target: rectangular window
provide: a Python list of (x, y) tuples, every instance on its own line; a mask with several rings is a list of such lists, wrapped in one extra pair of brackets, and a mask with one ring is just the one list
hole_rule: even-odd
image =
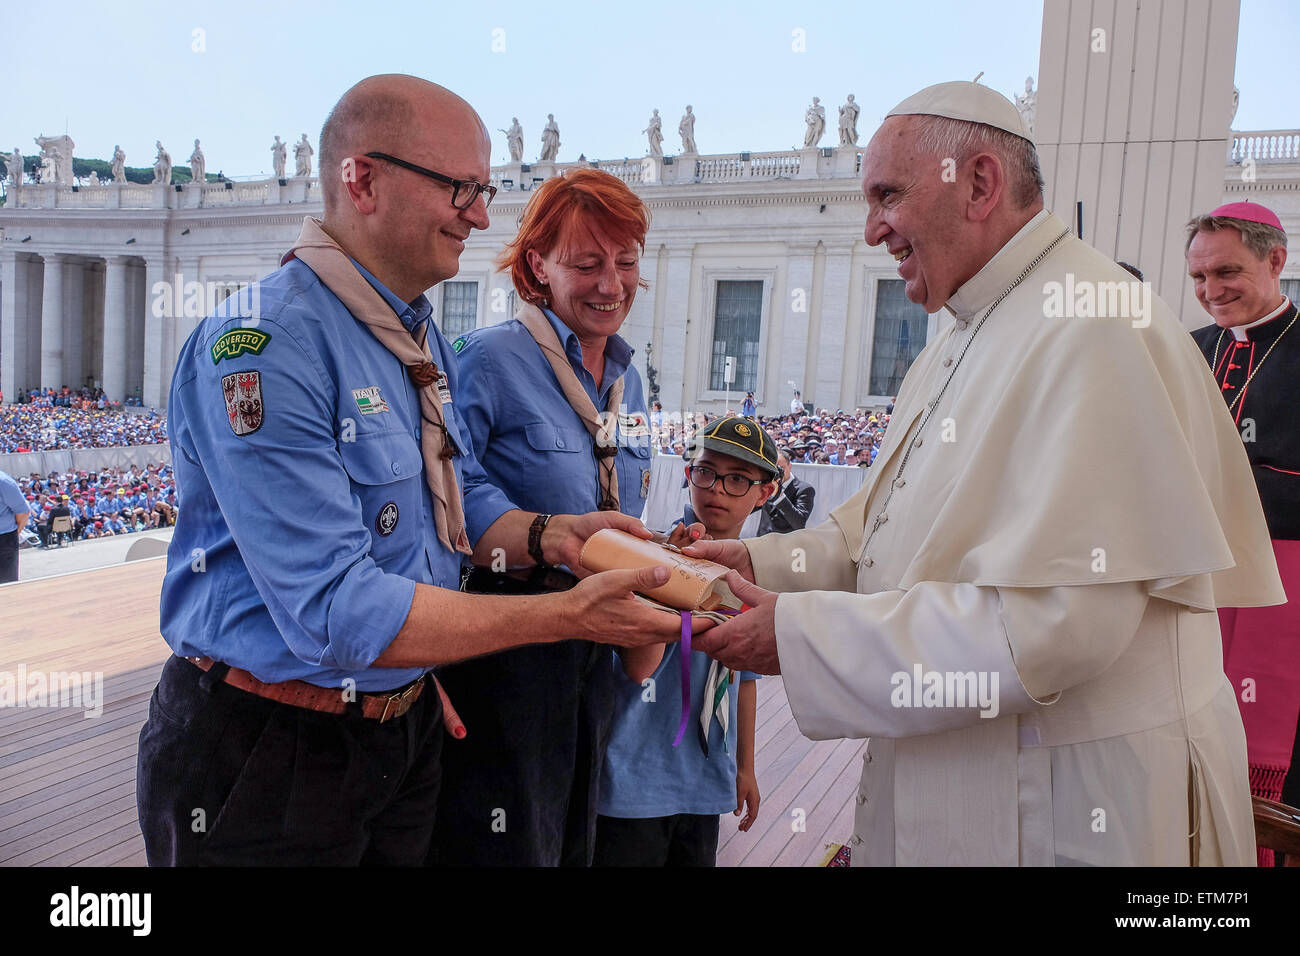
[(1300, 303), (1300, 278), (1295, 279), (1284, 279), (1280, 280), (1281, 290), (1282, 294), (1288, 297), (1292, 303)]
[(870, 381), (870, 394), (876, 396), (895, 396), (908, 369), (925, 344), (929, 317), (923, 307), (912, 302), (906, 297), (904, 281), (899, 279), (882, 279), (877, 281), (874, 332)]
[(442, 313), (440, 326), (444, 336), (450, 339), (466, 333), (474, 329), (477, 324), (477, 294), (478, 283), (473, 281), (449, 281), (442, 284)]
[(709, 388), (716, 391), (726, 391), (728, 386), (725, 380), (725, 362), (728, 355), (736, 358), (735, 380), (730, 386), (731, 391), (753, 391), (757, 389), (763, 286), (763, 280), (718, 280), (716, 287), (716, 303)]

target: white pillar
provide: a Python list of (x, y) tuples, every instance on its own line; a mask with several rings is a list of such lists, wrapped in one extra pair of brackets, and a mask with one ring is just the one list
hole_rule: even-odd
[(817, 393), (825, 397), (826, 403), (832, 408), (853, 409), (854, 400), (846, 381), (845, 368), (850, 360), (846, 348), (848, 325), (849, 288), (852, 256), (851, 248), (843, 247), (826, 251), (819, 298), (820, 324), (820, 341), (817, 374)]
[(102, 388), (110, 401), (122, 401), (125, 397), (127, 341), (126, 304), (126, 257), (109, 255), (106, 259), (104, 296), (103, 331), (103, 358), (101, 372)]
[[(656, 291), (656, 298), (663, 297), (662, 350), (656, 357), (656, 364), (660, 372), (661, 399), (666, 414), (681, 413), (694, 410), (694, 404), (698, 396), (695, 389), (687, 395), (685, 372), (688, 360), (697, 361), (699, 355), (687, 355), (688, 322), (690, 317), (690, 292), (692, 277), (693, 244), (667, 244), (667, 282)], [(710, 348), (707, 343), (699, 347)]]
[(17, 253), (11, 250), (0, 252), (0, 391), (6, 401), (12, 403), (17, 397), (20, 373), (25, 377), (28, 313), (27, 290), (25, 280), (20, 295), (18, 260)]
[(83, 349), (85, 318), (85, 269), (80, 259), (69, 256), (64, 263), (63, 284), (64, 288), (63, 357), (62, 381), (77, 390), (84, 385), (83, 358)]
[(793, 395), (787, 383), (792, 380), (800, 391), (804, 402), (816, 402), (815, 356), (810, 356), (809, 338), (814, 296), (814, 256), (816, 244), (804, 241), (787, 242), (787, 280), (786, 301), (780, 305), (784, 312), (780, 365), (779, 388), (772, 400), (779, 413), (788, 412)]
[(46, 254), (44, 258), (44, 264), (41, 333), (41, 367), (40, 386), (57, 388), (65, 384), (63, 380), (63, 274), (64, 260), (61, 254)]
[(161, 255), (153, 255), (146, 258), (143, 302), (144, 314), (144, 344), (143, 403), (146, 408), (164, 408), (167, 396), (164, 391), (164, 382), (167, 375), (163, 367), (164, 357), (164, 324), (168, 322), (166, 305), (160, 303), (155, 309), (155, 287), (160, 283), (165, 283), (165, 262)]

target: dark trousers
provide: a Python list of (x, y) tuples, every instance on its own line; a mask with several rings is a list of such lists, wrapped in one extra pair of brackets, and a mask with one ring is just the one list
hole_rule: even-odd
[(594, 866), (625, 867), (715, 867), (720, 828), (718, 815), (678, 814), (653, 818), (618, 818), (599, 815)]
[(613, 652), (609, 646), (569, 640), (556, 644), (528, 646), (438, 669), (438, 677), (467, 729), (465, 740), (448, 740), (443, 750), (443, 782), (429, 863), (443, 866), (590, 866), (594, 847), (598, 786), (613, 715)]
[(173, 657), (166, 661), (140, 736), (137, 775), (138, 813), (149, 865), (418, 865), (424, 862), (436, 811), (443, 726), (440, 699), (430, 683), (407, 714), (384, 723), (356, 715), (334, 715), (274, 702), (221, 683), (184, 658)]
[(18, 536), (20, 532), (16, 529), (11, 532), (0, 533), (0, 583), (14, 582), (18, 580)]

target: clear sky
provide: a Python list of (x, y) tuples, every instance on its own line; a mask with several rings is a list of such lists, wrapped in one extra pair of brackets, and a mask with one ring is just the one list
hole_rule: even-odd
[[(687, 102), (695, 108), (697, 145), (702, 153), (790, 149), (802, 144), (804, 111), (816, 94), (827, 108), (828, 132), (821, 145), (834, 145), (837, 108), (852, 92), (863, 109), (858, 125), (863, 143), (893, 104), (926, 84), (984, 74), (982, 82), (1008, 95), (1022, 91), (1026, 75), (1037, 76), (1042, 0), (933, 0), (885, 4), (876, 0), (705, 2), (554, 0), (531, 2), (416, 2), (412, 0), (330, 0), (204, 4), (127, 0), (110, 3), (63, 0), (53, 5), (27, 3), (9, 7), (2, 27), (9, 92), (0, 111), (0, 146), (33, 155), (35, 135), (71, 134), (77, 157), (109, 159), (120, 142), (132, 167), (153, 165), (155, 139), (161, 139), (177, 165), (186, 165), (195, 137), (201, 138), (209, 169), (242, 179), (270, 175), (273, 135), (293, 143), (304, 131), (316, 147), (322, 120), (344, 89), (367, 74), (410, 72), (450, 87), (474, 104), (495, 132), (518, 116), (525, 132), (525, 160), (536, 157), (546, 113), (554, 113), (562, 133), (559, 160), (637, 158), (646, 153), (645, 125), (653, 107), (662, 113), (666, 153), (680, 151), (677, 123)], [(1300, 128), (1300, 74), (1294, 42), (1300, 35), (1300, 5), (1292, 0), (1242, 0), (1236, 81), (1242, 93), (1235, 129)], [(493, 132), (493, 163), (508, 159), (504, 134)]]

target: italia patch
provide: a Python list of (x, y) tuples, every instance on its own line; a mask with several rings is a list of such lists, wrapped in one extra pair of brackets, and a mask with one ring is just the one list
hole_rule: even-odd
[(371, 386), (366, 388), (353, 389), (352, 393), (357, 406), (362, 415), (373, 415), (390, 411), (389, 405), (382, 397), (379, 386)]
[(396, 502), (390, 500), (381, 508), (376, 517), (375, 525), (377, 533), (381, 536), (386, 537), (392, 534), (398, 524), (399, 512)]
[(619, 413), (618, 418), (619, 430), (625, 439), (642, 438), (650, 438), (649, 424), (646, 415), (640, 412), (632, 412), (630, 413)]
[(225, 359), (232, 359), (245, 354), (260, 355), (270, 340), (271, 334), (256, 328), (240, 328), (230, 330), (219, 337), (211, 348), (211, 354), (214, 365)]
[(264, 411), (260, 375), (259, 371), (252, 370), (233, 373), (222, 378), (221, 382), (229, 424), (235, 435), (242, 437), (257, 431), (262, 425), (264, 418)]
[(467, 336), (459, 336), (452, 344), (453, 352), (460, 353), (467, 343)]

